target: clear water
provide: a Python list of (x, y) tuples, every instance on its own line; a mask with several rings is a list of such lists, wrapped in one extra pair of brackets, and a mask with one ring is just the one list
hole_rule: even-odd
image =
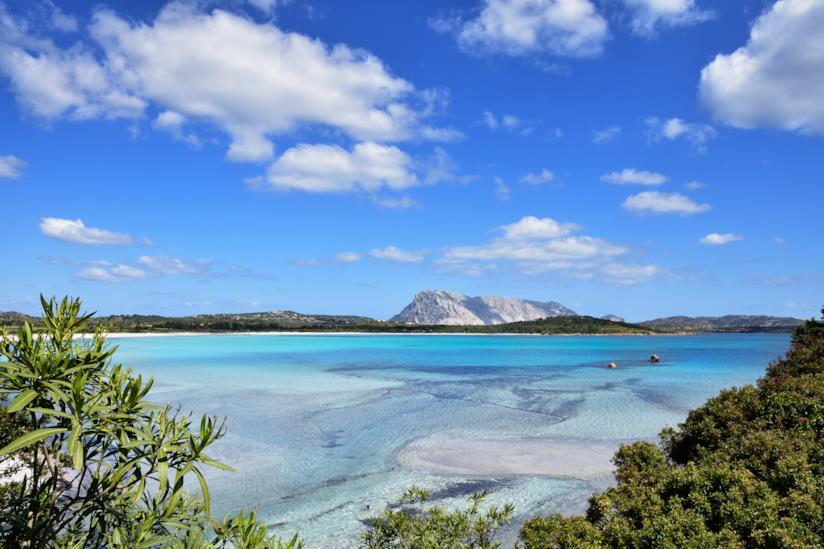
[[(770, 361), (784, 352), (790, 342), (787, 334), (720, 334), (716, 335), (643, 337), (544, 337), (329, 335), (228, 335), (119, 339), (118, 360), (156, 378), (152, 400), (181, 403), (185, 409), (228, 418), (229, 432), (211, 454), (237, 469), (236, 475), (217, 471), (209, 474), (214, 509), (218, 514), (256, 505), (261, 517), (286, 536), (299, 529), (309, 547), (355, 547), (365, 520), (412, 484), (429, 488), (438, 502), (448, 506), (481, 489), (489, 489), (492, 503), (514, 502), (520, 520), (538, 513), (582, 511), (591, 492), (605, 488), (612, 480), (609, 474), (553, 476), (543, 475), (441, 475), (400, 466), (396, 456), (410, 441), (427, 437), (468, 440), (545, 440), (575, 448), (576, 443), (606, 443), (610, 448), (627, 441), (655, 438), (660, 429), (681, 422), (689, 411), (723, 388), (754, 382)], [(662, 356), (662, 364), (653, 367), (645, 360), (652, 352)], [(604, 366), (614, 360), (620, 367), (611, 371)]]

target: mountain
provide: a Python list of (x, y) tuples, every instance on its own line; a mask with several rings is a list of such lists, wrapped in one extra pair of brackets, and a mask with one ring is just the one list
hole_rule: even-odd
[(625, 322), (625, 319), (619, 316), (612, 314), (608, 314), (601, 317), (599, 319), (606, 320), (613, 322), (621, 323)]
[(575, 312), (556, 302), (541, 302), (496, 296), (471, 297), (452, 292), (426, 290), (417, 293), (411, 303), (389, 321), (428, 325), (492, 325), (533, 320), (550, 317), (577, 316)]
[(779, 317), (759, 315), (728, 315), (719, 317), (698, 317), (676, 316), (656, 319), (640, 323), (640, 325), (663, 331), (713, 332), (790, 332), (803, 323), (801, 319), (790, 317)]

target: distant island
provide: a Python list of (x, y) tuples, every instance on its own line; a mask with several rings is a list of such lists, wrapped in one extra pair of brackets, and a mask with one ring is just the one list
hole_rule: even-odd
[[(224, 314), (206, 314), (176, 317), (153, 315), (114, 315), (94, 318), (91, 328), (103, 327), (110, 332), (147, 333), (200, 332), (204, 333), (239, 332), (323, 332), (480, 334), (593, 335), (638, 335), (645, 334), (737, 332), (791, 332), (804, 321), (788, 317), (733, 315), (717, 317), (696, 317), (676, 316), (651, 320), (639, 323), (629, 323), (614, 314), (599, 318), (578, 314), (557, 302), (542, 302), (495, 296), (471, 297), (444, 291), (422, 291), (397, 315), (388, 321), (353, 315), (314, 315), (288, 311)], [(0, 328), (13, 329), (25, 321), (36, 322), (40, 319), (18, 312), (0, 312)]]

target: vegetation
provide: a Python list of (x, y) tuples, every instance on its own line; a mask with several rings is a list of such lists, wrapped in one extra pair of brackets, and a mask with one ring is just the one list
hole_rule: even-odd
[[(385, 322), (365, 317), (318, 315), (309, 316), (287, 311), (282, 312), (202, 315), (183, 317), (170, 317), (137, 315), (90, 318), (89, 328), (103, 328), (112, 332), (144, 332), (153, 333), (176, 332), (253, 332), (276, 331), (315, 332), (413, 333), (529, 334), (547, 335), (570, 334), (643, 334), (658, 333), (654, 328), (621, 322), (615, 322), (587, 316), (575, 316), (557, 317), (487, 326), (416, 325), (394, 322)], [(15, 313), (0, 313), (0, 326), (14, 327), (25, 321), (35, 324), (39, 319)]]
[(510, 522), (514, 511), (513, 506), (508, 504), (502, 509), (493, 506), (482, 511), (482, 504), (486, 495), (485, 491), (469, 497), (468, 508), (449, 511), (437, 506), (423, 507), (429, 495), (425, 490), (414, 487), (407, 490), (399, 501), (395, 509), (389, 507), (381, 514), (370, 521), (370, 527), (362, 537), (362, 548), (367, 549), (390, 549), (394, 548), (415, 549), (465, 548), (494, 549), (501, 547), (501, 543), (494, 540), (499, 527)]
[(614, 456), (616, 487), (591, 497), (586, 517), (565, 518), (557, 515), (529, 520), (520, 532), (520, 539), (526, 549), (588, 547), (645, 548), (649, 547), (808, 548), (824, 547), (824, 322), (810, 320), (794, 333), (791, 349), (784, 358), (770, 365), (764, 378), (756, 385), (727, 390), (692, 412), (678, 430), (666, 429), (661, 433), (661, 448), (645, 441), (622, 447)]
[[(225, 434), (225, 424), (204, 416), (199, 421), (168, 406), (156, 407), (145, 399), (153, 383), (110, 361), (114, 353), (99, 332), (86, 341), (73, 336), (85, 330), (91, 315), (80, 315), (80, 301), (65, 299), (60, 302), (43, 300), (43, 329), (36, 330), (26, 322), (13, 338), (4, 333), (0, 342), (0, 400), (8, 403), (3, 420), (3, 444), (0, 455), (11, 456), (25, 464), (26, 480), (7, 487), (0, 503), (0, 544), (4, 547), (118, 548), (157, 547), (214, 548), (219, 547), (259, 548), (295, 548), (301, 545), (295, 538), (286, 544), (272, 537), (251, 512), (213, 523), (209, 514), (209, 490), (202, 473), (205, 467), (232, 469), (208, 456), (207, 449)], [(201, 487), (198, 496), (188, 493), (183, 482), (191, 477)]]
[[(12, 336), (3, 332), (0, 344), (0, 466), (14, 466), (25, 473), (25, 480), (0, 488), (0, 547), (18, 548), (178, 547), (182, 548), (299, 549), (303, 544), (296, 537), (285, 543), (271, 534), (252, 510), (219, 520), (211, 518), (209, 491), (202, 472), (208, 467), (231, 470), (205, 453), (225, 432), (225, 424), (207, 416), (197, 420), (169, 406), (156, 407), (145, 400), (153, 383), (112, 362), (115, 349), (107, 346), (101, 331), (84, 340), (74, 335), (88, 331), (91, 315), (81, 315), (79, 300), (43, 301), (42, 326), (36, 330), (28, 321)], [(754, 386), (726, 390), (691, 413), (680, 428), (663, 430), (660, 445), (644, 442), (622, 446), (614, 457), (616, 486), (591, 497), (585, 517), (548, 516), (531, 518), (519, 532), (521, 549), (624, 547), (628, 548), (811, 548), (824, 546), (824, 321), (813, 319), (796, 329), (788, 355), (770, 365), (764, 377)], [(484, 507), (484, 493), (472, 495), (466, 508), (450, 509), (425, 504), (429, 494), (416, 487), (372, 519), (360, 542), (365, 549), (500, 548), (497, 531), (512, 520), (513, 507)], [(517, 323), (524, 330), (568, 330), (576, 318), (596, 326), (588, 316)], [(196, 494), (188, 493), (187, 486), (198, 486)]]

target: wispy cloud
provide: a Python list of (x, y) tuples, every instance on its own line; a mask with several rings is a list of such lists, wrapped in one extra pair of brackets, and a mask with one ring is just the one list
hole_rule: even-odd
[(390, 246), (383, 248), (378, 248), (370, 250), (370, 255), (377, 259), (403, 263), (416, 263), (422, 261), (425, 257), (425, 253), (421, 251), (410, 251), (401, 249), (394, 246)]
[(358, 262), (361, 260), (361, 255), (358, 253), (350, 251), (345, 251), (336, 255), (333, 261), (339, 264), (346, 264)]
[(23, 175), (23, 171), (28, 165), (24, 160), (12, 155), (0, 156), (0, 178), (4, 178), (13, 179), (21, 177)]
[(678, 193), (664, 193), (652, 191), (645, 191), (629, 197), (622, 203), (622, 207), (627, 210), (638, 213), (668, 214), (691, 215), (704, 213), (710, 210), (711, 206), (708, 204), (697, 203), (688, 197)]
[(42, 219), (40, 225), (40, 232), (46, 236), (74, 244), (89, 245), (131, 245), (135, 239), (127, 233), (119, 233), (97, 228), (87, 227), (81, 219), (74, 220), (59, 218), (48, 217)]
[(118, 283), (145, 279), (150, 277), (149, 273), (144, 270), (127, 265), (120, 264), (112, 266), (93, 266), (87, 267), (77, 272), (75, 276), (82, 279), (86, 280), (109, 283)]
[(650, 186), (655, 186), (660, 185), (669, 181), (668, 177), (660, 173), (642, 170), (637, 170), (633, 168), (628, 168), (621, 171), (608, 173), (601, 176), (601, 181), (617, 184), (638, 184)]
[(533, 185), (538, 185), (550, 182), (554, 180), (555, 174), (551, 171), (545, 168), (540, 171), (541, 172), (535, 173), (530, 172), (524, 175), (521, 180), (525, 183)]
[(710, 233), (700, 239), (699, 242), (706, 245), (723, 245), (743, 240), (743, 236), (732, 233)]
[(696, 152), (701, 153), (706, 152), (709, 141), (716, 138), (718, 134), (714, 127), (710, 125), (701, 123), (690, 123), (678, 118), (672, 118), (664, 120), (655, 117), (647, 118), (647, 134), (650, 141), (655, 142), (664, 140), (673, 141), (681, 139), (689, 143)]
[(622, 132), (622, 128), (619, 126), (610, 126), (602, 129), (593, 131), (592, 138), (592, 142), (596, 144), (605, 144), (614, 141), (619, 138)]

